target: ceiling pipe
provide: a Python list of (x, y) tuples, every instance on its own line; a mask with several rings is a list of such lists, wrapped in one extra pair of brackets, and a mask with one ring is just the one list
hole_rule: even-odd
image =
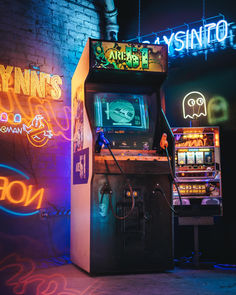
[(107, 40), (116, 41), (118, 40), (119, 24), (118, 26), (117, 19), (118, 11), (115, 6), (114, 1), (115, 0), (104, 0), (104, 4), (105, 10), (104, 15), (105, 13), (106, 29), (106, 38)]

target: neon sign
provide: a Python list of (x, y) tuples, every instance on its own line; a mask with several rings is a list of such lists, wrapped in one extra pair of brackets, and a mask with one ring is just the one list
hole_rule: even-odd
[(6, 68), (0, 64), (0, 75), (1, 79), (0, 86), (0, 91), (8, 92), (9, 84), (11, 83), (11, 79), (13, 79), (14, 91), (15, 94), (22, 94), (26, 95), (37, 96), (41, 98), (50, 98), (54, 100), (60, 99), (61, 95), (61, 90), (60, 85), (62, 85), (62, 80), (60, 76), (56, 75), (51, 75), (46, 73), (40, 72), (38, 76), (37, 71), (32, 70), (28, 69), (24, 69), (24, 74), (20, 67), (15, 67), (7, 65)]
[[(221, 14), (217, 16), (212, 17), (191, 23), (168, 29), (158, 32), (149, 34), (141, 37), (142, 43), (153, 44), (166, 44), (168, 47), (168, 53), (170, 57), (180, 57), (185, 55), (190, 54), (196, 55), (202, 53), (213, 52), (219, 49), (224, 49), (230, 47), (236, 49), (235, 34), (235, 26), (233, 22), (229, 23)], [(128, 40), (133, 41), (138, 38)]]
[(32, 121), (31, 121), (29, 126), (28, 126), (24, 124), (23, 126), (23, 130), (26, 132), (27, 136), (28, 139), (31, 144), (36, 147), (41, 147), (47, 144), (48, 140), (52, 138), (53, 135), (51, 130), (49, 130), (49, 126), (47, 122), (44, 118), (44, 117), (40, 115), (36, 115)]
[[(0, 203), (1, 201), (0, 209), (8, 213), (21, 216), (25, 216), (32, 215), (38, 213), (41, 207), (44, 195), (44, 188), (36, 189), (32, 184), (28, 184), (24, 181), (17, 179), (18, 180), (13, 180), (8, 177), (4, 176), (0, 176)], [(15, 172), (27, 180), (29, 180), (29, 178), (26, 174), (19, 170), (13, 167), (4, 164), (0, 164), (0, 168), (4, 168), (11, 171)], [(15, 206), (17, 210), (12, 210), (8, 208), (9, 204)], [(23, 212), (19, 212), (19, 208), (25, 208)]]
[(207, 116), (206, 101), (206, 100), (203, 94), (199, 92), (195, 91), (192, 91), (185, 95), (182, 102), (183, 115), (184, 119), (190, 118), (191, 119), (196, 119), (200, 117), (201, 116)]
[[(76, 286), (76, 289), (69, 287), (70, 283), (67, 277), (63, 274), (54, 272), (53, 274), (45, 274), (38, 271), (38, 265), (32, 259), (23, 257), (15, 253), (12, 253), (0, 260), (0, 270), (2, 281), (7, 288), (8, 294), (20, 295), (24, 294), (45, 295), (73, 295), (90, 294), (94, 294), (99, 293), (100, 283), (98, 283), (98, 280), (93, 281), (87, 285)], [(1, 288), (1, 290), (5, 290), (6, 288)], [(57, 265), (55, 262), (55, 266)], [(5, 280), (4, 282), (3, 277)]]
[(228, 24), (226, 20), (221, 20), (216, 23), (211, 23), (201, 26), (197, 29), (185, 30), (184, 32), (183, 30), (171, 33), (169, 36), (163, 35), (163, 39), (157, 37), (154, 43), (159, 44), (164, 43), (168, 45), (169, 54), (172, 51), (186, 51), (190, 49), (199, 48), (199, 49), (206, 48), (210, 43), (215, 42), (223, 42), (228, 36)]
[(208, 123), (211, 124), (218, 124), (227, 121), (229, 118), (229, 105), (227, 101), (224, 97), (220, 96), (214, 96), (209, 100), (207, 110), (208, 108)]
[[(33, 185), (28, 185), (28, 186), (22, 181), (12, 181), (10, 182), (8, 178), (0, 176), (0, 182), (1, 184), (0, 189), (1, 193), (0, 197), (0, 201), (7, 200), (9, 203), (14, 204), (21, 204), (24, 206), (28, 206), (38, 198), (37, 203), (36, 209), (42, 208), (41, 207), (41, 206), (44, 190), (43, 188), (39, 189), (34, 195), (32, 195), (32, 191)], [(18, 196), (13, 192), (20, 192)]]
[(4, 114), (3, 112), (0, 116), (0, 121), (5, 122), (9, 121), (8, 120), (8, 114), (4, 112)]
[[(7, 123), (3, 128), (0, 129), (0, 133), (3, 133), (10, 129), (9, 133), (17, 133), (21, 133), (21, 127), (17, 126), (15, 130), (13, 125), (23, 124), (30, 125), (30, 123), (39, 113), (43, 114), (44, 119), (46, 120), (49, 127), (47, 128), (52, 131), (53, 136), (62, 136), (66, 140), (70, 140), (70, 116), (71, 110), (69, 106), (60, 106), (58, 111), (58, 104), (62, 103), (51, 99), (43, 99), (38, 97), (28, 96), (23, 98), (15, 93), (13, 88), (9, 85), (8, 92), (4, 93), (3, 91), (0, 97), (0, 124), (8, 122), (12, 125), (7, 129)], [(55, 103), (57, 104), (57, 108), (55, 107)], [(64, 118), (59, 120), (59, 117)]]
[[(48, 140), (52, 138), (53, 136), (52, 129), (51, 131), (49, 125), (42, 115), (36, 115), (33, 119), (33, 120), (26, 124), (24, 124), (20, 126), (14, 126), (16, 125), (10, 126), (4, 125), (0, 126), (0, 133), (11, 133), (20, 134), (25, 133), (29, 141), (33, 146), (37, 147), (41, 147), (47, 144)], [(6, 113), (2, 113), (1, 115), (0, 113), (0, 121), (4, 122), (8, 122), (8, 117)], [(15, 114), (14, 117), (14, 122), (17, 123), (21, 123), (21, 115), (19, 114)]]

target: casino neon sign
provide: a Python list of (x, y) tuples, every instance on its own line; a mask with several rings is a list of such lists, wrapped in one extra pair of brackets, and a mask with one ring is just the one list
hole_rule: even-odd
[[(166, 44), (168, 47), (168, 53), (170, 57), (174, 57), (183, 56), (187, 54), (192, 54), (194, 55), (209, 51), (213, 52), (219, 49), (223, 49), (227, 47), (231, 47), (236, 49), (235, 35), (235, 31), (236, 27), (233, 22), (229, 22), (221, 15), (212, 17), (191, 23), (182, 25), (171, 29), (172, 28), (159, 32), (153, 33), (140, 37), (142, 43), (155, 44)], [(134, 39), (128, 40), (133, 41)]]
[(197, 46), (200, 48), (207, 44), (208, 45), (213, 41), (217, 40), (217, 42), (223, 42), (228, 36), (228, 24), (226, 20), (221, 20), (216, 23), (211, 23), (201, 26), (197, 29), (185, 30), (186, 31), (181, 30), (176, 32), (172, 32), (169, 36), (163, 35), (163, 39), (157, 37), (154, 42), (156, 44), (164, 43), (168, 45), (169, 51), (172, 45), (174, 51), (179, 51), (193, 49)]

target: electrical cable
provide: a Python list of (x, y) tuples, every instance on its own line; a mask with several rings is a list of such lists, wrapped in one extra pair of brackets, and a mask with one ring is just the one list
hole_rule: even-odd
[(165, 151), (167, 156), (168, 163), (171, 177), (173, 181), (177, 191), (181, 207), (182, 206), (183, 206), (181, 194), (179, 190), (178, 184), (176, 183), (172, 168), (169, 157), (169, 155), (167, 147), (165, 147)]
[(138, 0), (138, 42), (141, 42), (140, 36), (141, 32), (141, 0)]
[(236, 269), (236, 265), (232, 264), (216, 264), (212, 266), (214, 267), (214, 268), (226, 270), (231, 270), (235, 271)]
[(202, 19), (205, 19), (205, 0), (203, 0), (202, 3)]
[(120, 166), (114, 154), (111, 149), (109, 140), (105, 137), (103, 132), (99, 127), (97, 130), (98, 137), (96, 142), (95, 149), (98, 152), (100, 152), (102, 145), (105, 145), (108, 149), (117, 166), (121, 173), (121, 174), (128, 185), (131, 196), (132, 203), (130, 211), (124, 216), (118, 216), (115, 212), (112, 203), (112, 191), (108, 184), (104, 185), (107, 187), (103, 190), (102, 194), (101, 199), (102, 200), (105, 193), (106, 192), (108, 192), (109, 197), (109, 201), (111, 208), (113, 216), (118, 219), (123, 220), (127, 218), (133, 211), (135, 206), (135, 199), (133, 195), (133, 190), (128, 178)]
[(114, 208), (113, 208), (111, 200), (111, 196), (109, 196), (110, 205), (111, 205), (112, 212), (115, 218), (122, 220), (126, 219), (133, 211), (135, 206), (135, 198), (134, 198), (132, 186), (130, 185), (129, 180), (125, 173), (124, 173), (111, 149), (109, 143), (107, 146), (109, 151), (111, 154), (116, 164), (125, 180), (128, 185), (131, 195), (132, 204), (131, 207), (130, 211), (124, 216), (119, 216), (114, 212)]
[(165, 193), (161, 186), (159, 185), (161, 184), (157, 184), (155, 190), (156, 191), (160, 191), (163, 196), (165, 199), (168, 206), (171, 210), (173, 213), (177, 214), (177, 213), (171, 205), (167, 198)]

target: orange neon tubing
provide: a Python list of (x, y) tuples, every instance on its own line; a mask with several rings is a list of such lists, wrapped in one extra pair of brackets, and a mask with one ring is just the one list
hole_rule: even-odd
[[(6, 196), (9, 202), (14, 203), (12, 204), (16, 204), (21, 203), (25, 201), (27, 192), (27, 188), (25, 184), (21, 181), (12, 181), (8, 186), (6, 192)], [(17, 184), (21, 186), (22, 190), (22, 195), (20, 199), (18, 200), (14, 199), (11, 194), (11, 188), (16, 184)]]

